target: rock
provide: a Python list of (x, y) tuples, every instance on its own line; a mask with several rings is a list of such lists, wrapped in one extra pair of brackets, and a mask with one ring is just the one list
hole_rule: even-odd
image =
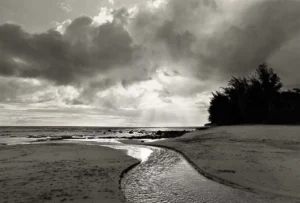
[(199, 131), (202, 130), (206, 130), (210, 128), (207, 126), (202, 126), (204, 127), (199, 127), (195, 129)]
[(44, 142), (50, 140), (46, 138), (39, 138), (41, 139), (37, 139), (36, 142)]
[(74, 137), (70, 135), (65, 135), (61, 137), (63, 138), (61, 139), (72, 139)]
[(63, 140), (63, 138), (61, 137), (52, 137), (51, 136), (50, 141), (56, 141)]
[(156, 135), (162, 135), (162, 131), (158, 130), (156, 133)]
[(212, 123), (207, 123), (203, 126), (208, 127), (213, 127), (218, 126), (216, 124)]
[(27, 138), (40, 138), (34, 135), (28, 135)]

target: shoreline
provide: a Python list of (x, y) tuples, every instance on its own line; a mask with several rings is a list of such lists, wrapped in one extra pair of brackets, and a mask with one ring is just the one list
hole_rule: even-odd
[(125, 175), (131, 170), (137, 166), (142, 162), (140, 161), (138, 162), (133, 164), (128, 167), (124, 170), (123, 170), (121, 174), (120, 175), (119, 180), (118, 184), (119, 182), (119, 189), (122, 193), (125, 200), (125, 203), (127, 202), (127, 198), (126, 198), (122, 189), (121, 182)]
[[(189, 152), (195, 149), (202, 150), (198, 147), (210, 145), (212, 144), (206, 142), (212, 140), (218, 143), (223, 143), (223, 140), (219, 141), (220, 140), (216, 138), (224, 138), (229, 137), (230, 142), (235, 143), (241, 143), (245, 142), (244, 144), (248, 145), (248, 142), (241, 140), (235, 140), (228, 134), (231, 134), (226, 131), (227, 127), (231, 129), (236, 127), (229, 126), (231, 127), (226, 126), (224, 131), (223, 127), (216, 127), (210, 128), (206, 130), (196, 131), (191, 133), (187, 133), (182, 136), (177, 138), (164, 140), (162, 141), (158, 139), (157, 142), (144, 142), (137, 139), (131, 139), (121, 140), (120, 142), (127, 144), (132, 144), (142, 146), (147, 146), (158, 147), (174, 151), (182, 155), (185, 160), (196, 170), (202, 175), (208, 179), (221, 184), (234, 188), (243, 190), (251, 193), (255, 193), (275, 198), (290, 200), (294, 200), (299, 201), (300, 199), (298, 196), (293, 196), (290, 194), (285, 194), (281, 191), (275, 192), (266, 188), (262, 190), (259, 188), (249, 187), (230, 180), (235, 174), (235, 170), (231, 175), (231, 170), (226, 169), (226, 167), (222, 170), (224, 174), (228, 175), (224, 177), (222, 173), (216, 174), (217, 173), (212, 173), (204, 167), (201, 167), (197, 161), (195, 163), (195, 157), (191, 156)], [(88, 140), (92, 142), (83, 143), (78, 142), (74, 139), (75, 142), (66, 143), (58, 141), (59, 142), (38, 143), (40, 142), (33, 143), (32, 146), (39, 145), (53, 145), (57, 146), (64, 145), (69, 145), (88, 146), (87, 143), (92, 144), (92, 145), (100, 148), (106, 148), (111, 150), (118, 151), (113, 153), (122, 154), (135, 160), (130, 165), (125, 168), (117, 175), (118, 179), (118, 190), (121, 191), (123, 198), (120, 202), (124, 202), (126, 198), (122, 192), (121, 183), (122, 178), (131, 170), (135, 167), (140, 164), (140, 161), (129, 156), (122, 150), (112, 149), (108, 147), (102, 146), (98, 143), (93, 143), (93, 140)], [(24, 144), (19, 144), (15, 145), (0, 145), (0, 149), (7, 147), (22, 145)], [(266, 140), (271, 139), (269, 138), (261, 137), (261, 139), (264, 145)], [(186, 151), (185, 145), (193, 147), (190, 150)], [(245, 135), (238, 135), (243, 138)], [(251, 136), (251, 139), (257, 138)], [(197, 147), (193, 149), (194, 144)], [(266, 126), (271, 128), (274, 126)], [(257, 125), (252, 127), (257, 128)], [(253, 153), (250, 151), (246, 153)], [(248, 128), (251, 126), (245, 126)], [(217, 131), (221, 128), (221, 131)], [(212, 163), (214, 160), (212, 158)], [(201, 156), (200, 159), (201, 162)], [(0, 184), (1, 187), (1, 181)]]
[[(198, 166), (185, 154), (181, 151), (175, 148), (158, 144), (141, 143), (133, 142), (127, 140), (123, 143), (130, 144), (131, 144), (139, 146), (147, 146), (160, 148), (170, 150), (175, 152), (179, 154), (201, 175), (208, 179), (218, 183), (224, 185), (234, 188), (243, 190), (248, 192), (255, 193), (254, 189), (249, 187), (245, 187), (243, 186), (214, 175), (207, 172), (206, 172)], [(122, 178), (131, 170), (140, 164), (142, 162), (138, 162), (130, 166), (124, 170), (120, 176), (120, 180), (119, 183), (120, 183)]]
[[(171, 151), (173, 151), (179, 154), (196, 170), (199, 174), (203, 176), (209, 180), (211, 180), (220, 184), (225, 185), (229, 187), (243, 190), (248, 192), (255, 193), (255, 191), (251, 188), (236, 184), (236, 183), (228, 181), (219, 177), (206, 172), (195, 164), (188, 156), (181, 151), (175, 148), (157, 144), (142, 143), (130, 142), (130, 140), (126, 140), (125, 144), (131, 144), (139, 146), (148, 146), (153, 147), (170, 150)], [(124, 176), (131, 170), (140, 164), (141, 163), (139, 160), (139, 162), (132, 165), (125, 169), (120, 176), (119, 184), (121, 190), (121, 181)]]
[[(227, 186), (208, 179), (201, 175), (194, 165), (183, 156), (181, 152), (176, 151), (172, 149), (160, 146), (144, 145), (145, 148), (151, 148), (153, 151), (148, 160), (144, 160), (141, 164), (129, 167), (132, 168), (121, 182), (125, 197), (134, 202), (177, 202), (178, 198), (180, 198), (181, 202), (258, 202), (286, 202), (295, 203), (291, 199), (287, 199), (283, 197), (272, 197), (265, 194), (257, 194)], [(141, 145), (137, 145), (133, 146), (141, 148)]]
[[(299, 175), (297, 168), (293, 168), (292, 166), (299, 168), (293, 157), (299, 157), (294, 154), (298, 152), (299, 148), (297, 144), (300, 139), (294, 135), (278, 137), (268, 135), (269, 131), (278, 131), (278, 126), (263, 126), (262, 133), (252, 136), (251, 132), (246, 135), (237, 134), (235, 137), (235, 131), (240, 133), (249, 128), (253, 128), (256, 130), (259, 126), (242, 126), (242, 128), (233, 126), (227, 127), (214, 127), (207, 130), (188, 133), (178, 138), (150, 143), (138, 143), (143, 145), (155, 146), (173, 150), (179, 153), (201, 174), (207, 178), (216, 182), (232, 187), (245, 190), (249, 192), (261, 194), (266, 194), (270, 196), (300, 200), (299, 194), (293, 192), (297, 184), (297, 174)], [(287, 168), (282, 173), (281, 159), (285, 160), (287, 164), (290, 163), (290, 166), (294, 173), (289, 173)], [(259, 180), (254, 184), (248, 184), (244, 181), (254, 176), (260, 177), (263, 180)], [(245, 165), (251, 167), (250, 171), (246, 170)], [(265, 162), (268, 161), (267, 166), (259, 164)], [(295, 132), (300, 132), (300, 127), (298, 131), (289, 130), (295, 134)], [(293, 180), (293, 182), (286, 182), (285, 177), (289, 180)], [(273, 187), (281, 187), (277, 190), (274, 190)], [(282, 131), (289, 128), (287, 125)], [(277, 184), (273, 186), (275, 179)], [(261, 183), (267, 184), (264, 187)], [(283, 144), (281, 140), (286, 140)], [(229, 149), (230, 153), (225, 152)], [(283, 181), (283, 185), (279, 184)], [(237, 137), (241, 140), (236, 140)], [(290, 153), (293, 153), (291, 158)], [(266, 171), (273, 170), (270, 172)]]
[(250, 187), (246, 187), (225, 179), (221, 177), (214, 175), (205, 171), (198, 166), (185, 154), (181, 151), (175, 148), (162, 145), (149, 144), (145, 143), (147, 144), (142, 144), (146, 146), (156, 147), (169, 150), (176, 152), (182, 156), (199, 174), (210, 180), (220, 184), (223, 185), (236, 189), (242, 190), (251, 193), (267, 196), (270, 198), (280, 199), (284, 199), (281, 201), (294, 202), (299, 202), (300, 198), (296, 196), (291, 196), (283, 194), (279, 194), (266, 191), (261, 191)]
[(252, 188), (248, 187), (245, 187), (241, 185), (239, 185), (233, 182), (229, 181), (217, 176), (211, 174), (206, 172), (198, 166), (185, 154), (181, 151), (175, 148), (167, 146), (162, 145), (148, 144), (144, 144), (147, 146), (157, 147), (174, 151), (178, 153), (182, 156), (183, 156), (186, 161), (196, 170), (203, 176), (209, 180), (211, 180), (220, 184), (222, 184), (230, 187), (244, 190), (250, 192), (254, 193), (255, 192)]

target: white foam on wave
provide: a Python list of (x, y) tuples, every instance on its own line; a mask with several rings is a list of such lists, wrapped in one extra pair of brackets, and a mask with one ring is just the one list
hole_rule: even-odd
[[(116, 139), (100, 139), (102, 138), (96, 139), (67, 139), (60, 141), (50, 141), (50, 137), (46, 138), (35, 138), (17, 137), (1, 137), (0, 140), (0, 144), (10, 145), (27, 144), (37, 144), (56, 142), (62, 142), (60, 143), (67, 142), (86, 142), (84, 143), (91, 142), (91, 143), (94, 142), (105, 144), (121, 144), (121, 142)], [(39, 142), (34, 142), (36, 141), (41, 141)]]
[(10, 137), (3, 137), (5, 138), (0, 138), (0, 144), (10, 145), (25, 144), (29, 144), (34, 141), (38, 139), (33, 138), (17, 137), (12, 138)]
[(98, 139), (67, 139), (64, 141), (69, 141), (73, 142), (71, 141), (76, 142), (76, 141), (83, 142), (93, 142), (104, 143), (108, 143), (121, 144), (121, 142), (116, 139), (108, 139), (104, 138), (106, 139), (96, 138)]

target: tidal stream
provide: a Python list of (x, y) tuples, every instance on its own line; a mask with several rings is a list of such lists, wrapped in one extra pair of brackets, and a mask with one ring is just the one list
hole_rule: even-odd
[(194, 203), (198, 202), (213, 203), (235, 203), (239, 202), (243, 203), (266, 202), (278, 202), (274, 199), (272, 199), (242, 190), (232, 188), (207, 179), (203, 176), (180, 154), (174, 151), (162, 148), (146, 146), (130, 145), (111, 145), (107, 146), (110, 147), (127, 151), (128, 155), (141, 160), (141, 163), (128, 172), (121, 181), (121, 187), (128, 202), (133, 203)]
[[(210, 180), (202, 175), (179, 153), (168, 149), (156, 147), (140, 145), (133, 145), (123, 144), (115, 140), (107, 140), (103, 141), (102, 139), (91, 142), (88, 140), (67, 140), (63, 142), (66, 142), (90, 144), (94, 145), (97, 141), (99, 145), (120, 150), (125, 150), (128, 155), (140, 160), (140, 163), (125, 174), (121, 181), (121, 188), (126, 198), (127, 202), (132, 203), (266, 203), (299, 202), (297, 201), (289, 201), (285, 198), (273, 197), (268, 197), (229, 187)], [(9, 145), (20, 144), (33, 144), (27, 140), (10, 140), (5, 143)], [(62, 141), (57, 143), (63, 143)]]

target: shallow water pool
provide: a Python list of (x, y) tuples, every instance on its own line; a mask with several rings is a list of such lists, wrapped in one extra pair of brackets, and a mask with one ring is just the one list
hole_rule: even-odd
[[(127, 173), (121, 181), (121, 187), (128, 202), (135, 203), (170, 203), (194, 203), (198, 202), (215, 203), (235, 203), (239, 202), (243, 203), (266, 202), (283, 202), (268, 199), (267, 197), (236, 189), (212, 181), (199, 174), (188, 162), (181, 154), (171, 150), (148, 146), (126, 145), (120, 147), (109, 146), (118, 149), (127, 150), (128, 155), (131, 155), (136, 158), (138, 158), (143, 161)], [(147, 156), (144, 155), (146, 151)]]

